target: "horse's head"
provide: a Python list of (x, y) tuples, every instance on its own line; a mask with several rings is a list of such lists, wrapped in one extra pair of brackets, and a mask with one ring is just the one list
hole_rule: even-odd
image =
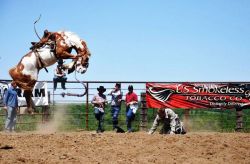
[(67, 64), (64, 65), (65, 68), (68, 69), (68, 74), (74, 72), (72, 71), (77, 71), (77, 72), (82, 74), (86, 72), (89, 65), (89, 59), (91, 54), (90, 53), (87, 47), (85, 45), (84, 51), (82, 51), (76, 50), (78, 54), (77, 55), (75, 59), (73, 59), (73, 61), (71, 63)]
[[(75, 71), (82, 74), (86, 72), (89, 65), (89, 61), (90, 53), (86, 44), (82, 39), (74, 33), (69, 31), (49, 32), (45, 29), (44, 34), (44, 35), (38, 44), (39, 46), (37, 47), (40, 47), (45, 44), (49, 44), (51, 47), (52, 51), (57, 59), (72, 59), (74, 60), (70, 63), (63, 66), (67, 69), (68, 69), (68, 73)], [(71, 54), (71, 50), (75, 50), (77, 54), (75, 55)]]
[(84, 47), (83, 51), (81, 51), (77, 50), (78, 53), (75, 64), (75, 69), (78, 73), (82, 73), (82, 74), (86, 72), (89, 65), (89, 59), (91, 54), (90, 53), (87, 47), (85, 42), (83, 40), (82, 43)]

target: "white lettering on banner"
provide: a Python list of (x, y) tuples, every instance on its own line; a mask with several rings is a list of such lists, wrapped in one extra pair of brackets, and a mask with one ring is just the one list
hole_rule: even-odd
[[(48, 96), (47, 83), (45, 82), (37, 82), (33, 90), (32, 98), (34, 102), (35, 106), (44, 106), (48, 105)], [(26, 106), (26, 101), (24, 96), (23, 95), (23, 90), (22, 92), (19, 88), (18, 93), (18, 105), (21, 106)]]
[(230, 97), (223, 96), (217, 95), (219, 96), (186, 96), (186, 100), (196, 101), (198, 100), (213, 101), (224, 101), (228, 100), (235, 101), (241, 101), (242, 99), (242, 97), (238, 96), (228, 96)]
[[(47, 83), (45, 82), (37, 82), (33, 90), (32, 97), (32, 98), (34, 102), (35, 106), (47, 106), (48, 104), (48, 96)], [(26, 106), (26, 101), (24, 95), (23, 96), (23, 91), (19, 88), (17, 88), (18, 100), (18, 106)], [(1, 83), (0, 81), (0, 106), (3, 106), (4, 91), (8, 89), (8, 84), (6, 83)]]
[[(196, 94), (200, 93), (217, 94), (243, 94), (245, 92), (244, 87), (232, 87), (226, 86), (222, 87), (215, 85), (207, 85), (203, 84), (203, 85), (191, 86), (182, 86), (182, 84), (177, 84), (176, 89), (176, 93), (182, 94), (181, 93), (185, 94), (189, 93)], [(247, 94), (249, 94), (248, 92)]]

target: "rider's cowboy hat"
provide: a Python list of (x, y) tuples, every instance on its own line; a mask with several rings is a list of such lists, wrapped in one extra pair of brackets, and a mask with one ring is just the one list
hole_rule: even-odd
[(100, 92), (101, 91), (105, 92), (107, 90), (103, 87), (105, 86), (100, 86), (96, 89)]

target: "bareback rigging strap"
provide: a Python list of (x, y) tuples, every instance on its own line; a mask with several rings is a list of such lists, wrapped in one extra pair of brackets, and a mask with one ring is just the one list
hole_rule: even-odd
[[(36, 43), (36, 41), (33, 46), (31, 48), (34, 53), (35, 53), (38, 63), (38, 68), (40, 69), (44, 68), (47, 73), (48, 73), (48, 71), (46, 67), (43, 66), (45, 65), (41, 57), (40, 56), (39, 52), (38, 52), (36, 47), (35, 47), (39, 42)], [(51, 41), (44, 44), (44, 45), (46, 44), (50, 46), (51, 48), (51, 53), (52, 51), (55, 55), (56, 53), (56, 41)], [(56, 54), (55, 57), (57, 58)]]
[(44, 68), (47, 73), (48, 73), (48, 71), (46, 67), (44, 67), (45, 64), (44, 63), (40, 56), (39, 52), (35, 49), (34, 51), (33, 49), (34, 54), (36, 55), (38, 67), (40, 69)]

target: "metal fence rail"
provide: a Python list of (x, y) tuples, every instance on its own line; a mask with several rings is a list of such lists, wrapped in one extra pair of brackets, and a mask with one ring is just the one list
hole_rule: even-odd
[[(127, 87), (132, 84), (140, 102), (140, 107), (138, 111), (133, 125), (136, 130), (148, 130), (152, 124), (156, 114), (156, 110), (147, 108), (146, 105), (145, 95), (146, 87), (145, 88), (146, 81), (140, 81), (135, 82), (127, 81), (84, 81), (87, 87), (87, 94), (83, 97), (66, 96), (62, 98), (62, 93), (83, 93), (84, 89), (81, 84), (75, 81), (68, 81), (66, 84), (66, 90), (61, 89), (60, 83), (58, 83), (58, 87), (56, 91), (53, 90), (53, 81), (46, 81), (48, 84), (48, 89), (50, 100), (49, 99), (50, 105), (44, 109), (36, 111), (37, 113), (33, 115), (21, 114), (18, 115), (17, 126), (19, 130), (35, 130), (38, 124), (44, 124), (55, 117), (56, 111), (61, 111), (59, 106), (63, 105), (67, 109), (60, 118), (64, 124), (62, 129), (70, 130), (77, 129), (94, 130), (96, 127), (96, 121), (94, 117), (91, 102), (93, 95), (97, 94), (97, 86), (103, 85), (109, 92), (115, 85), (115, 83), (121, 83), (121, 89), (123, 93), (123, 100), (127, 91)], [(176, 111), (185, 124), (189, 131), (234, 131), (236, 126), (236, 114), (235, 110), (231, 110), (230, 112), (222, 110), (215, 111), (205, 110), (201, 110), (202, 112), (197, 112), (200, 110), (176, 110)], [(250, 131), (250, 120), (249, 113), (245, 109), (242, 115), (243, 119), (242, 123), (244, 131)], [(105, 118), (105, 129), (112, 129), (112, 124), (109, 105), (106, 109)], [(119, 125), (126, 129), (125, 106), (123, 103), (122, 110), (119, 117)], [(5, 118), (5, 114), (1, 110), (0, 117), (0, 126), (3, 128)], [(158, 83), (175, 83), (173, 82), (155, 82)], [(246, 84), (250, 82), (242, 82)], [(107, 96), (109, 100), (111, 98)]]

